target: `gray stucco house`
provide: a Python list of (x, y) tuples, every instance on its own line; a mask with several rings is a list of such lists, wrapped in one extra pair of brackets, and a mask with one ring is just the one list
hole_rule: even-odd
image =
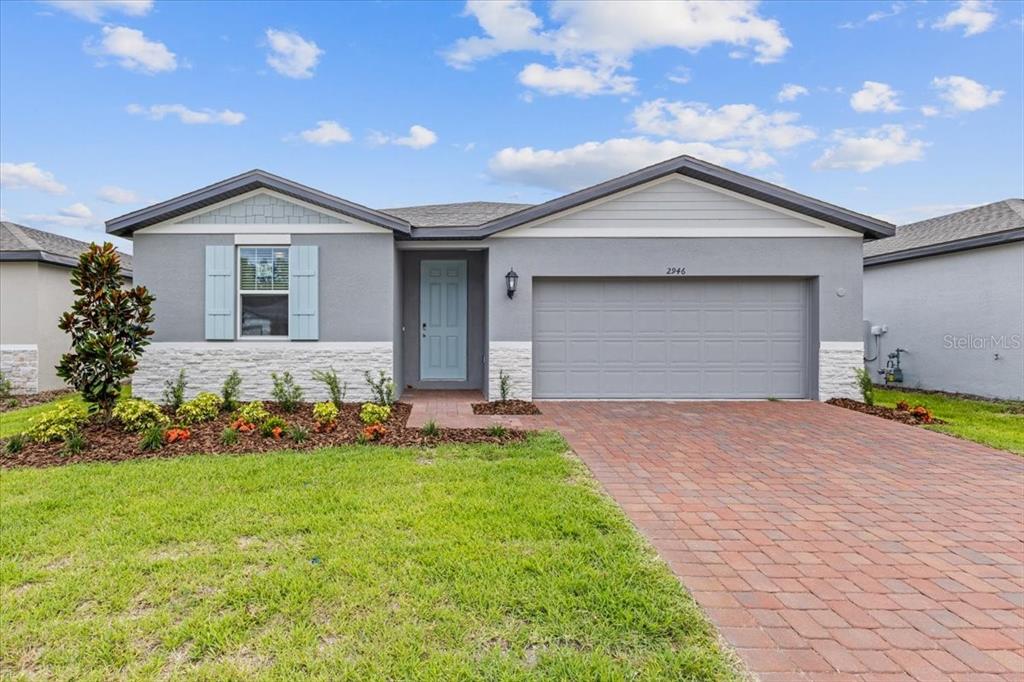
[(500, 371), (511, 377), (517, 398), (592, 399), (812, 398), (855, 395), (854, 369), (862, 365), (862, 242), (892, 234), (889, 224), (690, 157), (679, 157), (535, 206), (480, 202), (374, 210), (256, 169), (107, 222), (107, 231), (134, 240), (134, 278), (155, 293), (155, 336), (134, 379), (136, 395), (158, 398), (164, 381), (185, 367), (192, 391), (217, 388), (232, 368), (243, 372), (246, 397), (268, 396), (271, 370), (290, 370), (313, 397), (319, 395), (309, 373), (332, 366), (349, 382), (351, 398), (366, 396), (363, 370), (386, 370), (400, 387), (478, 388), (494, 398)]
[(883, 379), (875, 370), (884, 367), (888, 354), (898, 347), (908, 351), (900, 356), (905, 386), (1002, 398), (1024, 399), (1024, 200), (1014, 198), (898, 227), (893, 237), (864, 244), (864, 305), (869, 367), (879, 382)]
[[(0, 227), (0, 369), (11, 382), (15, 393), (28, 393), (63, 388), (65, 383), (56, 375), (55, 366), (69, 347), (68, 337), (56, 327), (60, 316), (71, 307), (74, 297), (69, 271), (77, 264), (79, 256), (89, 247), (89, 243), (9, 222), (1, 222)], [(126, 283), (131, 283), (132, 261), (130, 256), (121, 253), (123, 275)]]

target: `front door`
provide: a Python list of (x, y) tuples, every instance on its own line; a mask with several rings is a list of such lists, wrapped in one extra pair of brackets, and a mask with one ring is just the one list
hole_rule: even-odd
[(466, 379), (467, 356), (467, 265), (465, 260), (422, 260), (421, 265), (420, 292), (420, 379), (428, 380), (462, 381)]

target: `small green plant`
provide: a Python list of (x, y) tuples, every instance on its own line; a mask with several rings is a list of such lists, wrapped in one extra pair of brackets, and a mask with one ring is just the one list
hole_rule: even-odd
[(12, 383), (1, 370), (0, 372), (0, 405), (9, 406), (14, 405), (17, 403), (16, 399), (12, 396), (13, 387)]
[(504, 436), (508, 433), (508, 429), (504, 426), (499, 424), (496, 424), (488, 427), (487, 432), (490, 436), (499, 438)]
[(360, 445), (366, 445), (371, 441), (363, 432), (359, 432), (356, 437), (356, 443)]
[(510, 400), (512, 396), (512, 388), (511, 377), (502, 370), (499, 370), (499, 388), (500, 400), (503, 402)]
[(191, 400), (185, 403), (178, 408), (175, 415), (178, 421), (187, 425), (210, 421), (217, 417), (221, 409), (222, 399), (216, 394), (208, 392), (201, 392)]
[(327, 401), (314, 404), (312, 415), (317, 429), (319, 432), (329, 431), (334, 428), (337, 419), (339, 414), (339, 410), (333, 402)]
[(390, 407), (394, 403), (395, 385), (392, 379), (383, 370), (379, 370), (379, 377), (375, 380), (369, 371), (364, 372), (365, 379), (369, 387), (372, 398), (372, 402), (378, 405)]
[(780, 402), (780, 398), (773, 396), (769, 396), (768, 395), (767, 400), (773, 402)]
[(370, 425), (383, 423), (388, 420), (391, 414), (391, 408), (388, 406), (368, 402), (363, 404), (360, 411), (360, 420), (365, 424)]
[(139, 447), (140, 451), (147, 452), (159, 450), (164, 446), (165, 440), (165, 431), (164, 426), (153, 426), (145, 430), (139, 440)]
[(221, 389), (221, 409), (224, 411), (234, 411), (239, 406), (239, 391), (242, 380), (240, 373), (236, 370), (232, 370), (224, 382)]
[(302, 398), (303, 392), (301, 388), (295, 382), (290, 372), (286, 371), (279, 375), (275, 372), (271, 373), (273, 384), (272, 394), (275, 400), (285, 412), (290, 413), (294, 412)]
[(70, 434), (78, 431), (88, 418), (88, 412), (86, 407), (80, 403), (69, 401), (57, 403), (53, 408), (30, 420), (30, 427), (28, 433), (29, 438), (37, 442), (56, 442), (64, 439)]
[(871, 379), (870, 373), (865, 368), (857, 368), (855, 372), (860, 391), (862, 395), (864, 403), (869, 406), (874, 405), (874, 385)]
[(61, 452), (64, 456), (69, 456), (78, 454), (84, 451), (88, 446), (88, 442), (82, 433), (76, 430), (69, 433), (63, 438), (63, 444)]
[(170, 422), (168, 418), (155, 403), (140, 398), (123, 398), (117, 402), (112, 413), (114, 418), (121, 423), (124, 429), (129, 432), (140, 432), (154, 426), (162, 426)]
[(421, 427), (421, 434), (425, 436), (430, 436), (430, 437), (439, 435), (440, 430), (438, 426), (434, 420), (430, 420)]
[(260, 432), (261, 436), (267, 438), (272, 437), (279, 440), (289, 425), (283, 418), (274, 416), (267, 419), (260, 424)]
[(309, 431), (305, 428), (299, 425), (292, 425), (287, 431), (289, 437), (296, 443), (304, 443), (309, 437)]
[(222, 430), (220, 437), (220, 443), (225, 446), (234, 446), (239, 440), (240, 436), (238, 430), (229, 427)]
[(272, 416), (261, 401), (252, 401), (244, 405), (235, 412), (235, 418), (241, 420), (246, 423), (260, 425)]
[(164, 384), (163, 397), (163, 404), (173, 411), (177, 411), (185, 401), (185, 391), (187, 387), (186, 373), (184, 369), (180, 369), (177, 378), (173, 380), (167, 379)]
[(315, 370), (311, 373), (313, 379), (324, 384), (330, 396), (330, 400), (336, 408), (340, 411), (347, 392), (347, 382), (340, 382), (336, 372), (333, 367), (326, 371), (320, 370)]
[(23, 450), (27, 443), (27, 439), (24, 433), (18, 433), (11, 436), (6, 442), (5, 447), (6, 452), (12, 454), (17, 454)]

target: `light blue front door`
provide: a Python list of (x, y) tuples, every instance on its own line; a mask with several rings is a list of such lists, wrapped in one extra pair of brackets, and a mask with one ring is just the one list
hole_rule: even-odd
[(420, 379), (425, 380), (461, 381), (466, 379), (467, 353), (467, 266), (465, 260), (422, 260), (421, 264), (420, 293), (421, 310), (420, 315)]

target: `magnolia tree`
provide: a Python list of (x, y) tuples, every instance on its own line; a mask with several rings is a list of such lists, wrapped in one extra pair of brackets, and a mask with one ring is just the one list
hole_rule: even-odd
[(119, 395), (122, 382), (133, 374), (137, 367), (138, 361), (153, 332), (148, 326), (154, 319), (151, 306), (154, 298), (145, 287), (122, 288), (120, 256), (111, 243), (93, 244), (80, 256), (78, 266), (73, 269), (71, 279), (76, 299), (70, 311), (63, 313), (58, 326), (71, 336), (71, 351), (63, 355), (57, 369), (57, 374), (81, 393), (91, 409), (98, 410), (108, 419)]

